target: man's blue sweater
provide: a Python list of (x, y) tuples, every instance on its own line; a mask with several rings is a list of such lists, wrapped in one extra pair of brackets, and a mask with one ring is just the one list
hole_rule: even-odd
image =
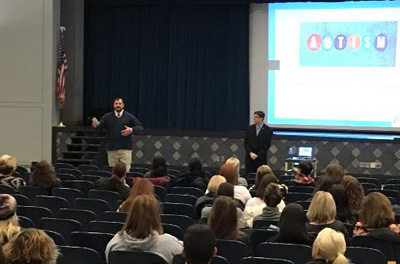
[[(116, 150), (121, 149), (132, 150), (133, 146), (132, 138), (133, 134), (144, 129), (140, 121), (133, 115), (124, 110), (123, 114), (120, 118), (116, 117), (115, 112), (113, 111), (104, 115), (100, 120), (100, 124), (96, 127), (99, 129), (105, 129), (107, 132), (107, 150)], [(129, 127), (133, 129), (133, 133), (128, 136), (122, 136), (121, 133), (122, 130), (126, 129), (125, 126)]]

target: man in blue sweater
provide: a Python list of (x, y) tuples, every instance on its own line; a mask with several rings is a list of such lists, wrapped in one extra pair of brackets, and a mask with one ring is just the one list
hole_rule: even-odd
[(127, 171), (129, 171), (131, 165), (133, 144), (132, 135), (137, 132), (143, 130), (143, 127), (140, 121), (133, 115), (124, 110), (124, 104), (123, 99), (116, 97), (113, 104), (114, 111), (106, 114), (98, 121), (95, 117), (92, 121), (92, 127), (99, 129), (105, 129), (107, 132), (107, 150), (109, 166), (114, 166), (119, 161), (123, 162), (127, 167)]

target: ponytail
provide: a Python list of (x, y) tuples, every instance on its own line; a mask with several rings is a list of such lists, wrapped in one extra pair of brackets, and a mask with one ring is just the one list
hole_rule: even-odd
[(333, 262), (332, 264), (349, 264), (350, 262), (342, 253), (338, 253), (337, 257), (336, 258)]

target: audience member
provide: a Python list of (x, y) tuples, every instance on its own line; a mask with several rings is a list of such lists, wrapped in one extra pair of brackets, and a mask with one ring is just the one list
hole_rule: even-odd
[(249, 249), (251, 248), (249, 240), (247, 234), (239, 230), (237, 210), (236, 206), (234, 202), (230, 197), (224, 196), (217, 197), (211, 210), (211, 213), (208, 219), (208, 224), (215, 235), (217, 239), (231, 240), (235, 240), (243, 242), (249, 245)]
[(238, 176), (237, 171), (234, 165), (232, 164), (225, 164), (223, 165), (222, 165), (219, 171), (219, 174), (225, 177), (227, 182), (233, 185), (234, 185), (234, 198), (238, 200), (242, 203), (242, 207), (241, 207), (243, 210), (246, 203), (251, 197), (250, 193), (246, 187), (238, 185)]
[(55, 264), (59, 253), (57, 247), (54, 242), (43, 230), (29, 228), (27, 229), (22, 229), (21, 232), (16, 235), (3, 247), (4, 253), (5, 258), (8, 264)]
[(283, 210), (280, 217), (279, 224), (279, 233), (275, 236), (268, 239), (269, 242), (286, 243), (292, 243), (299, 244), (312, 245), (312, 237), (309, 236), (306, 230), (305, 223), (306, 225), (307, 220), (304, 209), (301, 205), (295, 203), (291, 203), (286, 206)]
[(326, 172), (325, 170), (326, 175), (330, 177), (334, 185), (335, 184), (340, 184), (342, 181), (345, 174), (344, 171), (343, 167), (338, 164), (330, 163), (326, 168)]
[(253, 223), (259, 220), (276, 221), (278, 222), (281, 214), (279, 210), (278, 205), (281, 201), (283, 197), (282, 193), (278, 184), (274, 183), (270, 183), (265, 189), (264, 194), (264, 201), (266, 205), (263, 209), (262, 213), (259, 215), (254, 217), (253, 222)]
[[(258, 188), (256, 192), (256, 197), (251, 198), (246, 204), (243, 214), (244, 218), (249, 226), (252, 227), (254, 217), (261, 214), (266, 206), (265, 202), (264, 201), (264, 193), (267, 186), (271, 183), (278, 183), (278, 181), (274, 175), (270, 174), (266, 174), (262, 179), (258, 185)], [(283, 209), (286, 205), (282, 199), (278, 206), (277, 207), (281, 213)], [(267, 165), (262, 165), (265, 166)]]
[(354, 177), (349, 175), (347, 175), (343, 177), (342, 185), (344, 186), (346, 193), (350, 210), (355, 217), (357, 220), (358, 218), (359, 211), (361, 208), (361, 204), (364, 198), (364, 190), (361, 183)]
[(312, 256), (314, 260), (307, 262), (307, 264), (331, 263), (332, 264), (348, 264), (351, 262), (344, 256), (346, 249), (346, 242), (343, 234), (334, 230), (330, 228), (324, 228), (318, 235), (313, 245)]
[(223, 176), (219, 175), (214, 175), (210, 180), (207, 186), (206, 194), (205, 195), (198, 198), (195, 205), (195, 210), (198, 216), (201, 216), (201, 212), (205, 207), (209, 206), (211, 207), (217, 195), (217, 191), (220, 184), (226, 182), (226, 180)]
[(400, 230), (399, 226), (394, 224), (394, 213), (390, 202), (388, 198), (384, 195), (378, 192), (372, 192), (365, 197), (362, 203), (359, 216), (359, 222), (355, 225), (354, 236), (367, 235), (376, 239), (391, 242), (400, 242), (400, 235), (399, 237)]
[[(262, 165), (256, 170), (255, 184), (249, 188), (250, 191), (257, 190), (258, 188), (258, 186), (264, 176), (268, 174), (274, 175), (274, 174), (271, 168), (267, 165)], [(278, 180), (277, 181), (278, 183)]]
[(313, 177), (310, 175), (313, 169), (311, 161), (301, 161), (298, 167), (298, 171), (296, 176), (294, 180), (295, 183), (303, 185), (314, 185), (315, 183)]
[(336, 219), (340, 220), (343, 223), (347, 223), (353, 226), (357, 221), (357, 220), (351, 212), (349, 207), (348, 198), (347, 198), (345, 189), (343, 185), (336, 184), (331, 187), (329, 192), (331, 193), (334, 199), (336, 206), (337, 216), (336, 214)]
[(126, 212), (128, 213), (131, 207), (133, 202), (136, 197), (143, 194), (148, 195), (154, 197), (154, 199), (156, 199), (154, 195), (154, 188), (152, 183), (147, 179), (139, 179), (141, 180), (137, 180), (135, 184), (130, 191), (130, 193), (127, 199), (120, 205), (119, 210), (121, 212)]
[(119, 193), (122, 199), (125, 200), (127, 199), (129, 195), (130, 189), (129, 185), (126, 182), (126, 168), (127, 170), (126, 164), (120, 161), (118, 161), (114, 166), (112, 172), (112, 177), (110, 178), (106, 177), (102, 177), (98, 179), (95, 183), (95, 188), (99, 190), (106, 190), (113, 191)]
[(14, 235), (20, 231), (20, 227), (16, 213), (17, 203), (14, 197), (8, 194), (0, 194), (0, 245), (9, 241)]
[(205, 191), (207, 185), (208, 179), (206, 176), (205, 172), (202, 168), (202, 164), (200, 160), (196, 157), (189, 160), (188, 166), (189, 164), (189, 171), (180, 175), (176, 180), (176, 182), (175, 182), (177, 186), (188, 187), (195, 187)]
[(182, 242), (173, 236), (168, 234), (163, 234), (160, 213), (161, 211), (159, 203), (152, 197), (148, 195), (139, 195), (134, 200), (128, 214), (128, 216), (123, 227), (108, 244), (105, 251), (107, 262), (109, 253), (113, 251), (144, 251), (153, 253), (158, 255), (164, 259), (166, 263), (171, 264), (174, 256), (181, 253), (183, 249)]
[(314, 194), (319, 191), (323, 191), (328, 192), (333, 184), (331, 178), (329, 176), (325, 175), (319, 177), (317, 181), (316, 182), (315, 187), (313, 192)]
[(61, 187), (61, 183), (59, 179), (57, 177), (52, 165), (48, 161), (44, 160), (43, 160), (38, 163), (37, 163), (29, 177), (29, 185), (38, 187), (43, 188), (47, 190), (50, 195), (51, 193), (51, 189), (57, 187)]
[(187, 264), (209, 264), (212, 257), (216, 255), (217, 251), (216, 244), (216, 240), (215, 236), (212, 231), (207, 225), (201, 224), (194, 224), (187, 229), (184, 237), (183, 246), (183, 255), (185, 258)]
[(166, 161), (163, 157), (159, 156), (155, 156), (153, 159), (152, 165), (152, 169), (145, 174), (143, 178), (147, 178), (155, 185), (166, 187), (167, 187), (169, 182), (169, 178), (167, 176), (167, 166)]
[(348, 231), (342, 222), (338, 220), (335, 220), (336, 216), (336, 207), (335, 202), (332, 196), (329, 192), (319, 191), (313, 197), (310, 205), (306, 215), (307, 215), (309, 222), (310, 223), (306, 223), (306, 229), (309, 234), (314, 235), (319, 232), (326, 227), (328, 227), (340, 232), (342, 232), (347, 239), (349, 236)]
[(0, 185), (5, 185), (11, 187), (17, 191), (19, 190), (20, 186), (25, 186), (26, 184), (24, 180), (18, 177), (14, 177), (13, 174), (14, 173), (17, 166), (17, 162), (15, 158), (9, 155), (2, 155), (0, 158)]
[(245, 186), (247, 189), (248, 185), (247, 180), (243, 177), (241, 177), (240, 172), (240, 161), (239, 159), (235, 157), (230, 157), (232, 158), (227, 159), (225, 163), (226, 164), (234, 164), (237, 171), (238, 179), (238, 185)]

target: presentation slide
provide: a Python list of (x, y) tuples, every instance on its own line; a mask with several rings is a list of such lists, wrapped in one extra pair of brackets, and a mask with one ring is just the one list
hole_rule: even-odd
[(307, 3), (268, 3), (268, 64), (267, 123), (273, 127), (298, 128), (391, 131), (400, 131), (400, 51), (399, 47), (400, 1), (367, 1), (369, 2)]

